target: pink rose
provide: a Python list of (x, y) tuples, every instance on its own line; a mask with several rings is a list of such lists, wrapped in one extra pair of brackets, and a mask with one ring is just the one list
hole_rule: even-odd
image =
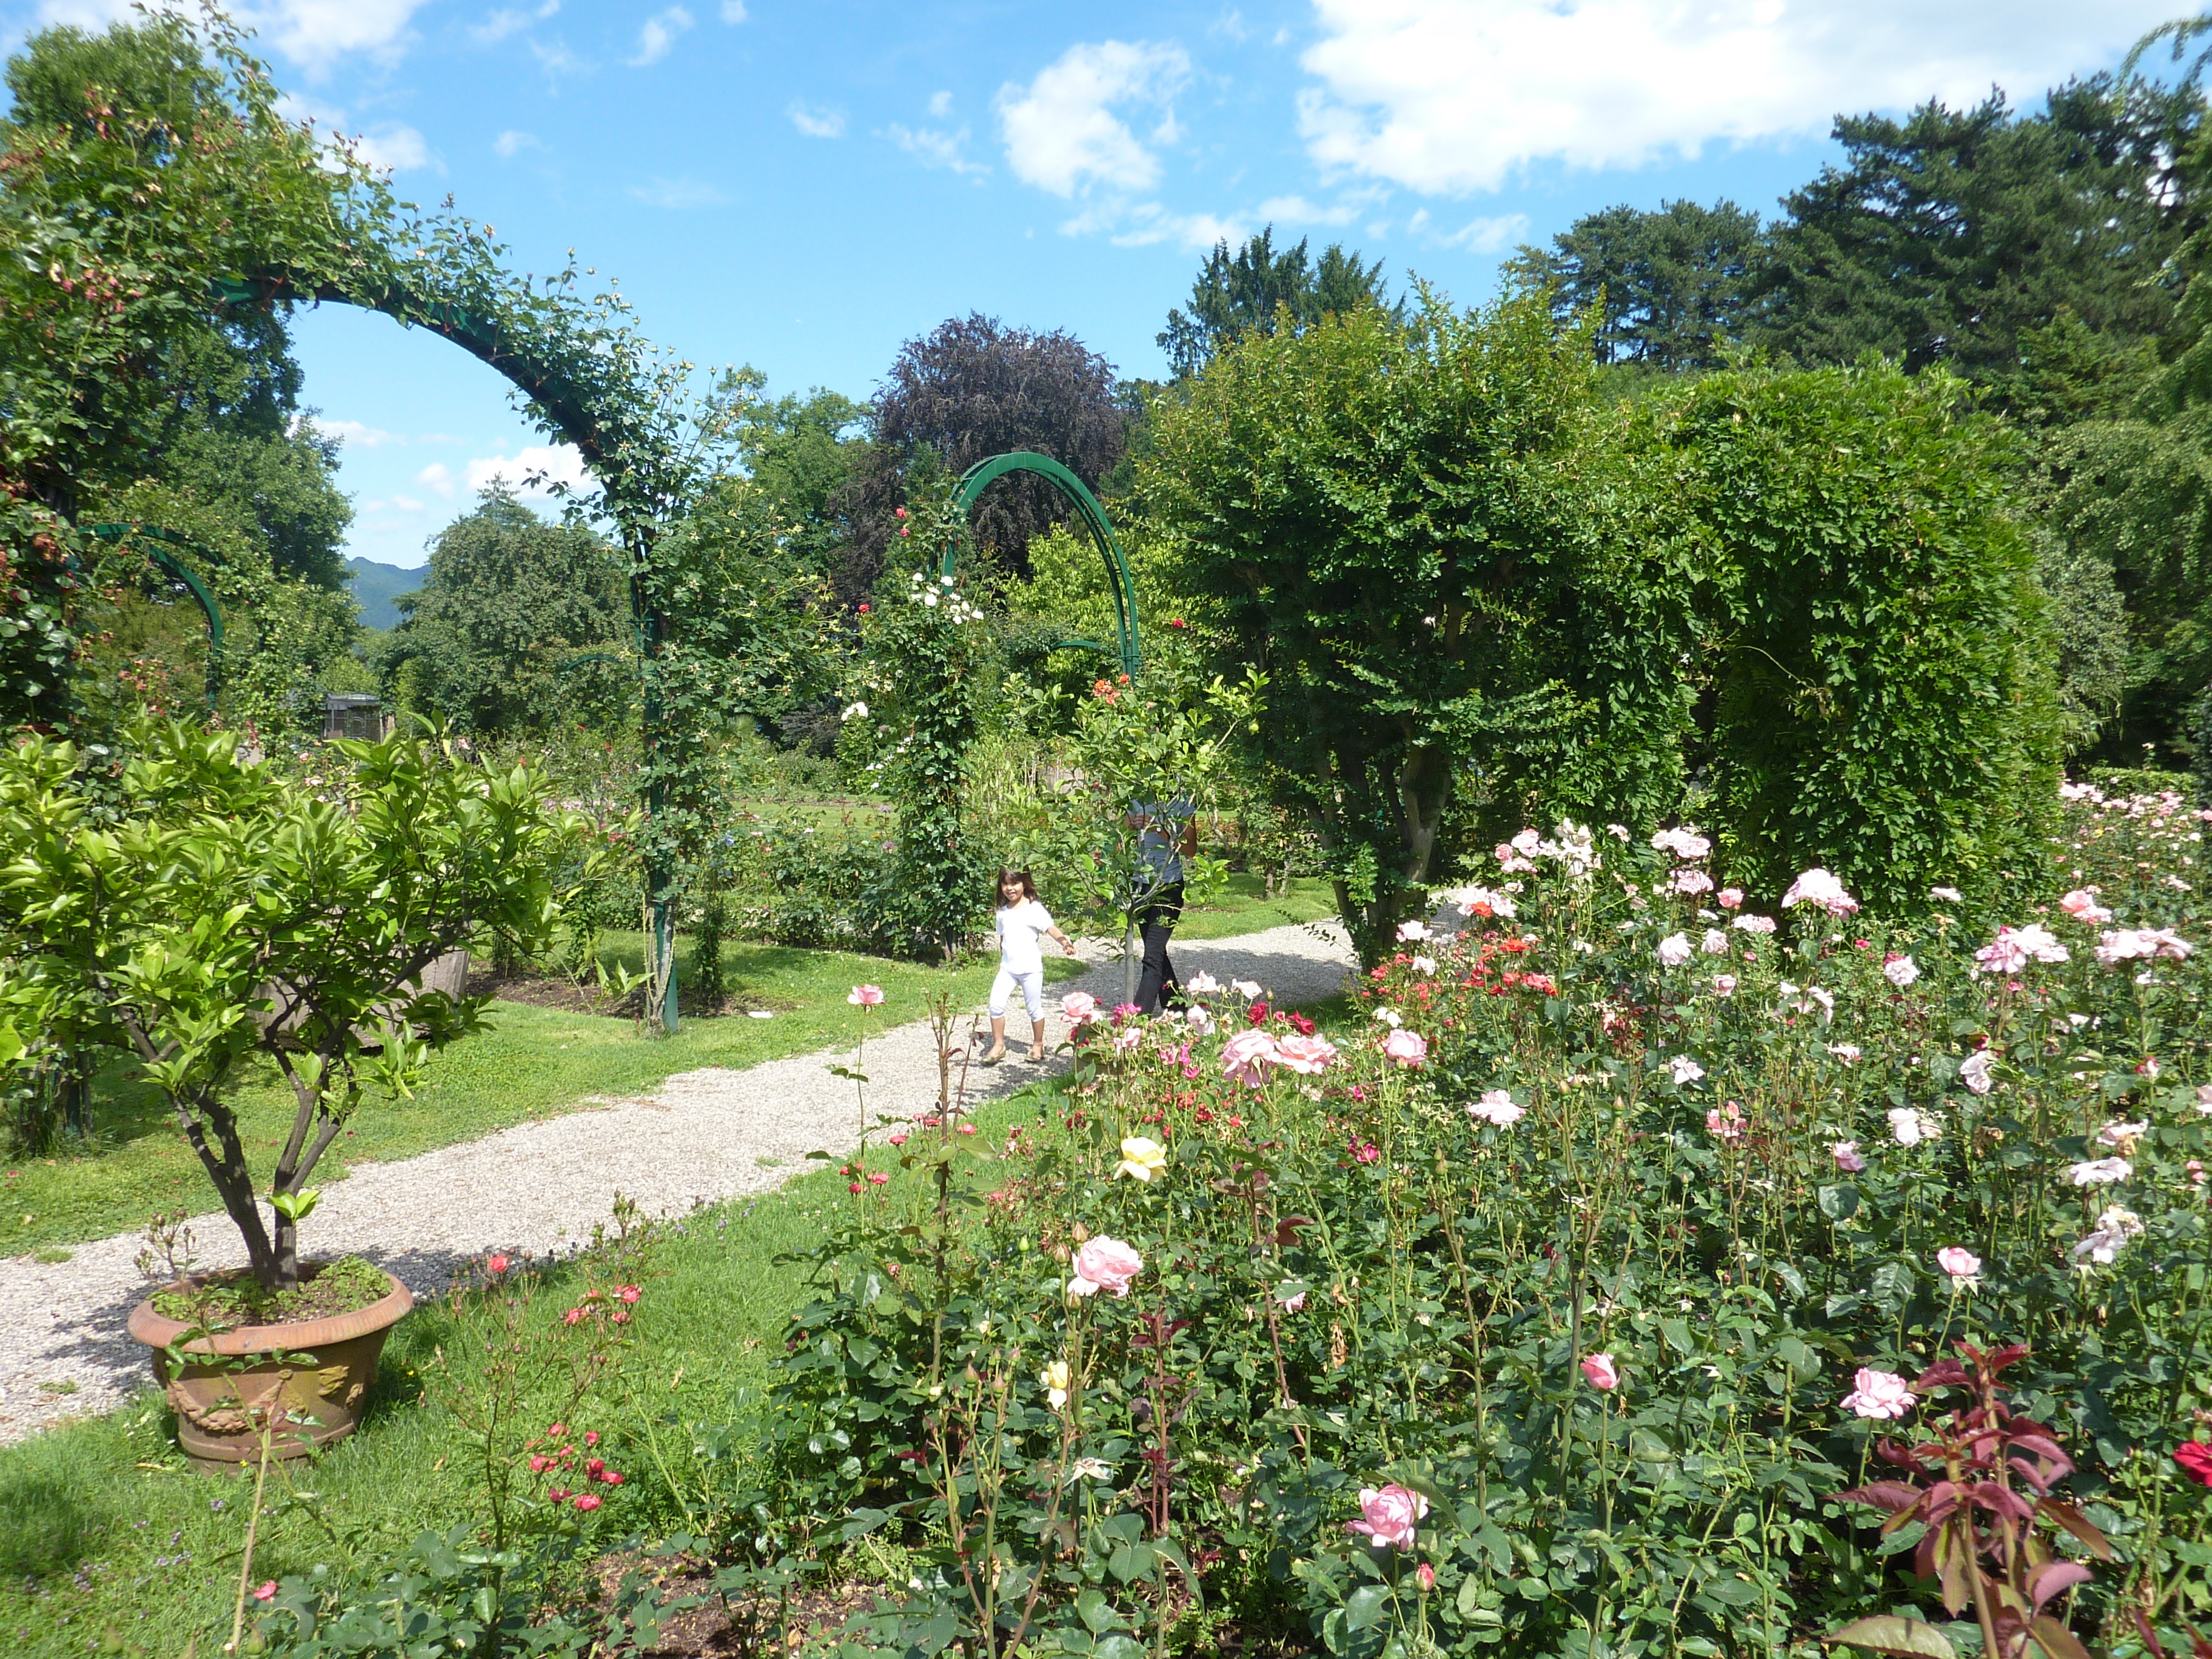
[(1721, 889), (1716, 896), (1716, 902), (1722, 908), (1731, 911), (1739, 908), (1744, 902), (1745, 896), (1742, 890), (1732, 887)]
[(1263, 1031), (1249, 1029), (1230, 1038), (1220, 1053), (1221, 1071), (1226, 1078), (1257, 1089), (1264, 1083), (1267, 1066), (1283, 1060), (1276, 1041)]
[(1834, 917), (1851, 914), (1860, 908), (1857, 902), (1847, 892), (1839, 880), (1824, 869), (1815, 868), (1802, 872), (1784, 895), (1781, 908), (1789, 908), (1802, 903), (1816, 904)]
[(2100, 924), (2112, 920), (2112, 913), (2098, 903), (2095, 896), (2087, 890), (2077, 889), (2068, 893), (2059, 901), (2061, 908), (2072, 918), (2085, 924)]
[(1936, 1259), (1940, 1268), (1954, 1282), (1970, 1285), (1978, 1279), (1983, 1264), (1980, 1258), (1964, 1248), (1953, 1246), (1942, 1249), (1936, 1253)]
[(1099, 1006), (1097, 998), (1090, 993), (1077, 991), (1064, 996), (1061, 1003), (1063, 1016), (1072, 1024), (1079, 1026), (1096, 1021), (1099, 1017)]
[(1434, 1589), (1437, 1577), (1434, 1568), (1431, 1564), (1423, 1561), (1416, 1570), (1415, 1577), (1424, 1595)]
[(1916, 1401), (1911, 1390), (1900, 1376), (1869, 1368), (1859, 1368), (1855, 1376), (1856, 1389), (1841, 1401), (1842, 1406), (1864, 1419), (1887, 1420), (1900, 1418), (1914, 1407)]
[(1421, 1036), (1412, 1030), (1401, 1028), (1390, 1031), (1383, 1042), (1382, 1051), (1386, 1057), (1397, 1064), (1417, 1070), (1425, 1064), (1428, 1045)]
[(1348, 1532), (1367, 1535), (1376, 1547), (1409, 1548), (1414, 1545), (1418, 1523), (1429, 1513), (1428, 1501), (1418, 1493), (1394, 1483), (1379, 1488), (1363, 1488), (1358, 1494), (1363, 1519), (1347, 1524)]
[(1085, 1297), (1103, 1289), (1117, 1297), (1125, 1297), (1133, 1280), (1145, 1266), (1141, 1255), (1127, 1243), (1103, 1235), (1086, 1241), (1076, 1253), (1073, 1264), (1074, 1276), (1069, 1285), (1071, 1294)]
[(853, 987), (848, 994), (848, 1003), (856, 1006), (871, 1007), (882, 1004), (885, 996), (880, 987), (870, 983)]
[(1337, 1055), (1337, 1048), (1327, 1039), (1318, 1035), (1293, 1035), (1276, 1041), (1276, 1059), (1287, 1068), (1302, 1075), (1319, 1075)]
[(574, 1507), (580, 1511), (589, 1512), (601, 1507), (603, 1500), (596, 1494), (584, 1493), (576, 1496), (573, 1500)]
[(1580, 1363), (1581, 1369), (1590, 1385), (1601, 1392), (1610, 1392), (1618, 1387), (1620, 1379), (1612, 1355), (1608, 1353), (1595, 1353), (1584, 1358)]
[(1858, 1152), (1856, 1143), (1851, 1140), (1844, 1140), (1831, 1144), (1831, 1153), (1837, 1168), (1845, 1173), (1862, 1173), (1866, 1167), (1864, 1158)]
[(267, 1581), (257, 1588), (253, 1593), (256, 1600), (263, 1602), (272, 1601), (277, 1591), (277, 1586), (275, 1581)]

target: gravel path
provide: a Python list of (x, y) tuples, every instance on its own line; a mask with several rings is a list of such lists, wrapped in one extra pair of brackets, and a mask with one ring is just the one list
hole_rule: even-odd
[[(672, 1076), (655, 1093), (515, 1127), (390, 1164), (356, 1164), (349, 1177), (330, 1185), (306, 1233), (318, 1255), (361, 1255), (380, 1262), (420, 1295), (442, 1292), (456, 1262), (501, 1248), (544, 1255), (586, 1237), (620, 1191), (652, 1212), (685, 1212), (697, 1204), (770, 1189), (806, 1169), (809, 1151), (843, 1153), (856, 1142), (860, 1115), (854, 1085), (826, 1071), (829, 1062), (851, 1063), (849, 1049), (779, 1060), (739, 1071), (715, 1067)], [(135, 1232), (81, 1245), (65, 1264), (0, 1259), (0, 1304), (15, 1316), (0, 1322), (0, 1444), (66, 1418), (114, 1409), (149, 1376), (146, 1352), (124, 1334), (125, 1316), (146, 1289), (133, 1264), (142, 1241)], [(1178, 972), (1259, 981), (1275, 1001), (1295, 1005), (1335, 994), (1352, 956), (1340, 933), (1292, 927), (1172, 948)], [(914, 1117), (934, 1106), (938, 1075), (933, 1042), (926, 1022), (893, 1027), (866, 1047), (870, 1116)], [(1010, 1021), (1009, 1063), (969, 1072), (970, 1098), (1005, 1094), (1042, 1072), (1019, 1057), (1027, 1018), (1018, 1012)], [(244, 1251), (228, 1219), (218, 1212), (191, 1224), (205, 1266), (243, 1264)], [(1080, 987), (1109, 1003), (1120, 998), (1121, 964), (1095, 959), (1081, 979), (1055, 988), (1054, 996)], [(67, 1395), (40, 1385), (75, 1383)]]

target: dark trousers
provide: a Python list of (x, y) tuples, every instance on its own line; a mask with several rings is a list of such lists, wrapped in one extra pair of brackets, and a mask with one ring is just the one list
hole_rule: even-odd
[(1142, 943), (1142, 966), (1137, 994), (1137, 1006), (1141, 1013), (1155, 1014), (1164, 1004), (1170, 1006), (1182, 1000), (1181, 988), (1168, 955), (1168, 942), (1182, 913), (1184, 886), (1180, 881), (1158, 888), (1135, 917)]

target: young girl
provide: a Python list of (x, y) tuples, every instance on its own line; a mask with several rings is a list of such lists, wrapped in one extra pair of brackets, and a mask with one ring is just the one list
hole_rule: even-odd
[(1001, 964), (990, 993), (993, 1047), (982, 1063), (997, 1064), (1005, 1058), (1005, 1026), (1010, 994), (1018, 984), (1022, 989), (1033, 1030), (1030, 1056), (1033, 1062), (1045, 1058), (1045, 1027), (1042, 997), (1043, 977), (1040, 934), (1049, 934), (1071, 957), (1077, 953), (1073, 941), (1060, 931), (1037, 897), (1036, 886), (1029, 871), (1002, 868), (998, 875), (995, 930), (1001, 944)]

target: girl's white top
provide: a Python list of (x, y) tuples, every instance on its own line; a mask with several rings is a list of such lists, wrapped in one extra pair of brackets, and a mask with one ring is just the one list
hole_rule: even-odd
[(1011, 974), (1041, 972), (1043, 962), (1039, 936), (1049, 933), (1055, 924), (1045, 907), (1036, 900), (1028, 899), (1013, 906), (997, 910), (994, 928), (1001, 942), (1002, 967)]

